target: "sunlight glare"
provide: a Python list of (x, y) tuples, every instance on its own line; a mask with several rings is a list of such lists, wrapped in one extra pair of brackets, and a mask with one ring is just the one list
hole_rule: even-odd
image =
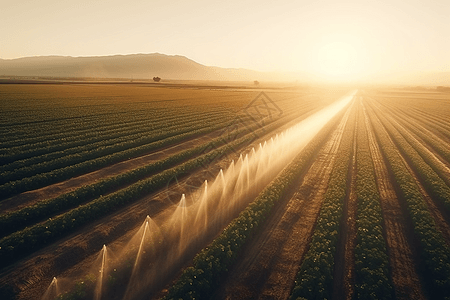
[(357, 61), (357, 54), (355, 49), (348, 43), (335, 41), (326, 44), (321, 47), (318, 52), (318, 72), (324, 77), (328, 79), (337, 79), (341, 80), (349, 79), (356, 74), (358, 70)]

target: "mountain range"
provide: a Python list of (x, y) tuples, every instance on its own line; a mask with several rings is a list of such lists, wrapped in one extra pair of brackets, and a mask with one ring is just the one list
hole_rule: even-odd
[(242, 80), (275, 80), (281, 78), (280, 74), (260, 72), (246, 69), (237, 69), (206, 66), (196, 62), (183, 56), (153, 53), (151, 54), (140, 54), (84, 57), (48, 56), (27, 57), (8, 60), (4, 60), (0, 59), (0, 76), (33, 76), (66, 77), (114, 78), (139, 79), (150, 79), (156, 76), (163, 79), (182, 80), (225, 80), (229, 81)]
[[(183, 56), (177, 55), (168, 55), (157, 53), (139, 54), (83, 57), (57, 56), (40, 56), (11, 59), (0, 59), (0, 76), (52, 77), (79, 78), (85, 77), (93, 78), (149, 79), (156, 77), (173, 80), (197, 80), (250, 81), (256, 80), (261, 81), (295, 81), (309, 83), (319, 82), (320, 78), (311, 74), (303, 73), (261, 72), (247, 69), (225, 68), (203, 65)], [(402, 73), (390, 73), (363, 78), (359, 83), (380, 84), (396, 84), (419, 85), (444, 86), (450, 85), (450, 72), (416, 72)]]

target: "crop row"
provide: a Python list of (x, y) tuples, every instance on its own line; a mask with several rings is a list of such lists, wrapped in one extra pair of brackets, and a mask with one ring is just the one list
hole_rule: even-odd
[[(69, 148), (90, 144), (107, 139), (119, 137), (133, 133), (155, 130), (170, 123), (172, 126), (179, 123), (186, 123), (190, 120), (197, 118), (205, 118), (209, 116), (216, 118), (220, 115), (223, 118), (230, 119), (232, 114), (222, 106), (209, 108), (206, 112), (201, 109), (196, 109), (192, 111), (179, 109), (179, 110), (172, 109), (168, 114), (156, 116), (155, 113), (149, 115), (145, 118), (140, 118), (136, 121), (129, 117), (119, 124), (107, 125), (103, 123), (98, 124), (94, 123), (92, 128), (80, 130), (81, 123), (78, 127), (72, 128), (66, 128), (65, 124), (52, 126), (58, 129), (57, 134), (53, 136), (45, 136), (47, 132), (42, 130), (38, 133), (33, 133), (30, 139), (24, 140), (18, 145), (7, 148), (8, 143), (3, 140), (0, 152), (0, 157), (3, 164), (21, 159), (32, 157), (52, 152), (66, 150)], [(159, 114), (164, 109), (160, 109), (156, 112)], [(296, 110), (301, 108), (295, 106)], [(90, 121), (86, 123), (91, 125)], [(7, 167), (11, 169), (12, 165)]]
[[(138, 199), (143, 196), (163, 187), (173, 178), (192, 171), (200, 167), (207, 165), (218, 158), (223, 156), (253, 141), (255, 137), (255, 133), (251, 133), (235, 140), (228, 141), (218, 140), (218, 148), (175, 167), (163, 171), (146, 179), (137, 182), (125, 188), (106, 196), (102, 196), (86, 204), (80, 206), (56, 217), (14, 233), (0, 240), (0, 267), (8, 264), (25, 255), (42, 247), (60, 237), (76, 229), (100, 218)], [(261, 128), (259, 133), (263, 133), (266, 128)]]
[(258, 195), (256, 199), (245, 208), (222, 232), (214, 241), (196, 255), (193, 261), (193, 266), (189, 267), (184, 270), (176, 283), (171, 287), (164, 299), (209, 299), (213, 292), (221, 282), (221, 278), (229, 269), (239, 256), (240, 250), (249, 239), (255, 232), (260, 224), (263, 223), (276, 203), (281, 199), (299, 176), (303, 172), (307, 169), (317, 152), (327, 139), (339, 120), (342, 116), (342, 112), (326, 125), (297, 157)]
[(356, 235), (356, 245), (354, 250), (355, 262), (355, 291), (357, 299), (394, 299), (394, 294), (389, 273), (389, 262), (387, 253), (386, 242), (383, 235), (383, 220), (380, 201), (380, 196), (376, 183), (374, 166), (370, 152), (368, 135), (370, 128), (364, 112), (360, 114), (358, 122), (361, 126), (357, 132), (357, 145), (356, 164), (357, 168), (356, 181), (357, 208), (356, 223), (357, 230)]
[(115, 143), (140, 138), (145, 134), (150, 134), (154, 135), (158, 131), (162, 132), (178, 126), (191, 123), (198, 123), (202, 120), (207, 120), (210, 122), (217, 120), (222, 115), (223, 117), (223, 112), (215, 112), (201, 116), (195, 115), (184, 118), (168, 119), (149, 121), (133, 128), (125, 128), (111, 132), (104, 131), (100, 132), (96, 131), (94, 136), (90, 137), (86, 135), (81, 136), (77, 136), (73, 139), (64, 138), (56, 140), (45, 141), (39, 144), (25, 145), (8, 149), (0, 157), (4, 164), (14, 162), (8, 166), (4, 166), (3, 168), (15, 169), (27, 165), (26, 161), (19, 161), (26, 159), (36, 160), (36, 162), (45, 161), (45, 154), (51, 155), (58, 150), (61, 153), (68, 152), (68, 154), (81, 152), (90, 147), (103, 147)]
[(428, 152), (424, 151), (423, 146), (416, 140), (410, 136), (406, 130), (399, 125), (395, 126), (382, 114), (376, 114), (390, 135), (395, 144), (406, 159), (419, 179), (420, 179), (428, 193), (444, 207), (450, 213), (450, 188), (438, 174), (433, 170), (432, 166), (436, 164), (435, 169), (439, 168), (436, 161)]
[[(396, 115), (399, 119), (404, 121), (412, 131), (417, 131), (420, 135), (424, 135), (430, 143), (434, 146), (440, 141), (433, 141), (433, 137), (431, 137), (421, 130), (423, 127), (426, 131), (430, 131), (430, 129), (435, 133), (439, 133), (440, 135), (445, 137), (450, 138), (450, 126), (441, 120), (430, 119), (428, 114), (424, 115), (426, 113), (422, 111), (419, 113), (412, 113), (413, 109), (407, 109), (403, 106), (398, 107), (390, 105), (388, 105), (382, 101), (378, 101), (379, 104), (385, 106), (388, 111), (393, 112), (395, 109), (398, 113)], [(450, 162), (450, 155), (449, 157), (448, 147), (444, 147), (444, 149), (447, 149), (447, 158)], [(411, 120), (413, 120), (413, 124), (410, 124)]]
[[(432, 109), (429, 107), (429, 103), (419, 103), (415, 104), (414, 101), (409, 101), (401, 105), (397, 105), (397, 108), (403, 111), (404, 114), (409, 116), (414, 119), (416, 119), (423, 123), (427, 125), (431, 125), (438, 130), (445, 130), (442, 132), (448, 136), (450, 132), (450, 123), (448, 117), (447, 110), (443, 107), (442, 103), (438, 104), (438, 108)], [(409, 106), (407, 110), (405, 110), (405, 105)], [(389, 103), (391, 107), (393, 103)], [(412, 107), (410, 106), (415, 105)]]
[(75, 119), (69, 119), (46, 123), (47, 124), (31, 124), (23, 125), (20, 131), (17, 127), (3, 128), (2, 132), (5, 134), (5, 142), (3, 147), (24, 147), (25, 150), (29, 145), (38, 146), (45, 146), (46, 141), (51, 140), (61, 140), (63, 143), (65, 138), (74, 141), (77, 137), (92, 136), (92, 134), (120, 130), (124, 128), (141, 124), (152, 124), (159, 123), (170, 120), (182, 122), (184, 118), (203, 115), (211, 113), (216, 113), (223, 112), (226, 116), (230, 117), (234, 114), (226, 106), (213, 106), (205, 108), (199, 107), (167, 107), (145, 107), (138, 111), (125, 107), (123, 113), (116, 116), (103, 115), (100, 111), (98, 115), (89, 117), (81, 116)]
[(424, 142), (417, 134), (411, 130), (408, 130), (404, 123), (398, 120), (394, 120), (391, 116), (390, 120), (391, 122), (408, 142), (420, 155), (423, 159), (440, 177), (450, 187), (450, 178), (447, 174), (448, 174), (448, 170), (445, 159), (441, 156), (436, 155), (435, 147), (440, 147), (440, 144), (436, 145), (429, 145)]
[[(144, 180), (141, 180), (125, 188), (106, 196), (102, 196), (84, 205), (78, 207), (45, 222), (26, 228), (22, 231), (16, 232), (0, 240), (0, 267), (4, 266), (21, 257), (38, 249), (78, 228), (98, 219), (134, 201), (147, 194), (151, 193), (164, 186), (175, 176), (189, 172), (208, 163), (218, 156), (223, 155), (228, 151), (232, 151), (231, 145), (229, 146), (224, 146), (209, 153), (188, 161), (176, 167), (163, 171)], [(250, 137), (244, 137), (233, 144), (234, 147), (238, 147), (253, 139)]]
[[(225, 136), (220, 136), (208, 142), (182, 151), (166, 158), (115, 176), (109, 177), (92, 184), (81, 187), (69, 193), (54, 198), (41, 201), (34, 205), (23, 208), (6, 214), (0, 215), (0, 238), (13, 232), (52, 216), (62, 211), (67, 210), (100, 196), (108, 193), (120, 186), (125, 186), (137, 181), (174, 166), (198, 155), (203, 153), (207, 149), (217, 148), (217, 145), (223, 144), (227, 141)], [(242, 136), (248, 133), (252, 129), (256, 129), (252, 134), (260, 134), (270, 132), (294, 118), (295, 117), (287, 115), (267, 125), (262, 129), (257, 130), (256, 124), (247, 128), (242, 128), (233, 132), (233, 136)]]
[[(137, 125), (151, 121), (155, 121), (172, 116), (190, 115), (194, 113), (204, 113), (197, 110), (188, 110), (178, 109), (172, 109), (168, 111), (162, 109), (154, 110), (149, 110), (141, 112), (137, 115), (124, 115), (120, 117), (112, 118), (107, 123), (103, 118), (87, 117), (75, 120), (62, 120), (59, 122), (52, 122), (43, 126), (36, 126), (21, 134), (17, 134), (17, 127), (8, 128), (4, 128), (3, 133), (6, 139), (3, 144), (4, 147), (13, 147), (23, 145), (29, 145), (36, 144), (50, 140), (56, 140), (64, 138), (73, 138), (87, 134), (94, 134), (100, 132), (117, 130), (127, 126)], [(40, 134), (35, 134), (38, 130)]]
[[(69, 120), (76, 120), (80, 118), (98, 118), (98, 117), (106, 119), (115, 118), (129, 114), (136, 114), (143, 110), (148, 110), (149, 106), (160, 106), (179, 107), (179, 105), (171, 101), (165, 101), (165, 103), (158, 103), (158, 101), (152, 101), (148, 102), (118, 103), (107, 105), (85, 105), (74, 107), (43, 108), (39, 109), (7, 111), (7, 115), (5, 115), (5, 121), (0, 127), (10, 127), (19, 128), (23, 126), (27, 126), (32, 124), (39, 126), (57, 122), (65, 122)], [(62, 99), (57, 99), (56, 103), (64, 100)]]
[[(108, 154), (102, 149), (104, 154), (102, 157), (100, 152), (99, 157), (89, 160), (84, 161), (45, 173), (39, 174), (16, 181), (9, 182), (0, 186), (0, 193), (2, 198), (6, 198), (22, 192), (35, 189), (82, 174), (95, 170), (99, 168), (153, 151), (159, 148), (171, 145), (197, 135), (204, 134), (220, 128), (221, 127), (207, 127), (202, 129), (185, 128), (178, 129), (178, 132), (168, 132), (158, 140), (129, 149), (127, 149), (120, 144), (115, 147), (114, 151), (109, 150), (113, 154)], [(120, 151), (121, 147), (126, 149)]]
[[(44, 149), (37, 149), (29, 151), (28, 156), (31, 158), (16, 161), (2, 167), (2, 178), (0, 184), (10, 181), (17, 180), (37, 174), (50, 171), (54, 169), (60, 168), (83, 161), (98, 157), (97, 151), (104, 155), (105, 153), (110, 154), (120, 145), (119, 151), (155, 141), (160, 139), (160, 136), (167, 135), (167, 132), (176, 132), (183, 128), (185, 133), (187, 129), (192, 130), (223, 124), (225, 121), (217, 122), (218, 117), (209, 115), (204, 117), (196, 117), (186, 120), (186, 122), (174, 124), (173, 123), (161, 124), (152, 128), (143, 128), (139, 130), (121, 133), (119, 137), (104, 137), (100, 136), (90, 141), (83, 141), (84, 144), (73, 148), (62, 148), (62, 150), (42, 155), (38, 155), (42, 150), (45, 152), (51, 148), (60, 148), (59, 145), (53, 145)], [(20, 152), (13, 156), (21, 155)]]
[(400, 198), (405, 202), (409, 216), (413, 226), (415, 235), (418, 241), (423, 264), (426, 270), (426, 280), (431, 284), (434, 296), (438, 299), (450, 294), (450, 248), (447, 244), (442, 234), (438, 228), (428, 208), (424, 198), (414, 178), (408, 170), (399, 154), (396, 150), (382, 124), (376, 118), (375, 113), (369, 113), (370, 119), (383, 154), (385, 157), (396, 184)]
[(415, 134), (423, 140), (427, 144), (431, 147), (442, 157), (448, 162), (450, 162), (450, 150), (447, 143), (446, 143), (440, 139), (435, 137), (434, 134), (430, 134), (428, 128), (423, 127), (417, 124), (417, 120), (414, 121), (414, 124), (411, 124), (411, 122), (406, 120), (400, 116), (397, 120), (403, 125), (411, 132)]
[[(18, 144), (28, 145), (36, 142), (56, 139), (65, 138), (92, 132), (101, 132), (112, 129), (117, 129), (132, 123), (154, 121), (164, 118), (176, 116), (181, 119), (194, 114), (200, 115), (209, 113), (213, 111), (217, 112), (222, 111), (228, 116), (232, 115), (235, 110), (234, 102), (228, 99), (225, 101), (210, 103), (207, 105), (197, 99), (189, 105), (180, 106), (176, 101), (167, 101), (163, 103), (157, 103), (160, 101), (155, 101), (139, 103), (133, 102), (132, 106), (128, 105), (112, 104), (118, 106), (119, 114), (110, 117), (109, 115), (103, 116), (103, 108), (99, 109), (94, 115), (88, 116), (84, 114), (79, 115), (77, 118), (67, 119), (31, 126), (28, 124), (21, 126), (17, 125), (6, 129), (0, 127), (0, 130), (5, 138), (4, 147), (11, 143), (17, 145)], [(295, 102), (289, 101), (290, 97), (277, 102), (288, 111), (297, 106)], [(33, 114), (41, 114), (42, 111), (33, 110)], [(63, 109), (69, 111), (75, 107), (68, 107)], [(11, 141), (6, 142), (6, 137), (13, 138)], [(241, 101), (236, 101), (239, 108)], [(90, 109), (98, 107), (89, 105)], [(17, 129), (23, 127), (20, 131)], [(64, 134), (60, 133), (64, 130)]]
[[(151, 119), (154, 117), (162, 117), (164, 110), (160, 109), (156, 110), (145, 108), (141, 108), (140, 111), (136, 109), (125, 108), (123, 111), (113, 114), (102, 111), (98, 111), (93, 114), (88, 115), (84, 114), (68, 118), (57, 118), (43, 122), (26, 122), (22, 124), (10, 124), (0, 127), (0, 129), (5, 135), (8, 141), (12, 141), (36, 137), (36, 134), (42, 132), (45, 138), (46, 138), (59, 133), (58, 128), (63, 128), (69, 131), (75, 130), (73, 131), (85, 130), (90, 128), (94, 129), (96, 125), (99, 126), (110, 126), (119, 125), (129, 121)], [(182, 114), (181, 110), (174, 111), (167, 109), (166, 114)], [(38, 111), (34, 114), (39, 115), (43, 113), (42, 111)]]
[(432, 129), (435, 130), (447, 138), (450, 138), (450, 126), (449, 122), (447, 122), (435, 116), (430, 116), (429, 112), (426, 116), (423, 116), (419, 111), (415, 114), (409, 113), (409, 116), (419, 121), (423, 124)]
[(346, 124), (329, 182), (317, 221), (309, 248), (301, 265), (290, 298), (295, 299), (302, 297), (308, 299), (330, 299), (332, 294), (332, 287), (334, 267), (336, 250), (341, 226), (344, 202), (347, 195), (347, 188), (349, 164), (352, 151), (356, 117), (356, 108), (352, 107), (351, 113)]
[[(27, 132), (21, 135), (13, 135), (11, 140), (5, 142), (3, 147), (17, 147), (31, 145), (37, 146), (41, 143), (45, 143), (47, 140), (74, 139), (78, 136), (82, 137), (101, 132), (113, 132), (128, 127), (142, 125), (148, 123), (159, 123), (169, 119), (172, 120), (183, 116), (190, 117), (188, 116), (207, 114), (213, 112), (227, 111), (225, 108), (220, 107), (218, 108), (211, 108), (206, 111), (199, 109), (183, 109), (179, 108), (167, 109), (160, 108), (141, 112), (132, 115), (128, 114), (111, 119), (87, 117), (76, 120), (62, 120), (59, 122), (53, 122), (46, 125), (48, 126), (37, 126), (29, 127)], [(5, 132), (14, 134), (15, 128), (10, 128)]]
[[(155, 120), (165, 116), (177, 116), (180, 118), (194, 114), (206, 114), (212, 111), (222, 111), (233, 114), (239, 106), (243, 104), (242, 100), (247, 99), (234, 93), (231, 97), (225, 99), (225, 101), (215, 101), (206, 105), (205, 101), (195, 98), (188, 104), (182, 105), (178, 102), (174, 100), (163, 101), (149, 101), (126, 103), (114, 103), (107, 106), (112, 106), (113, 110), (103, 105), (87, 105), (88, 111), (79, 111), (66, 118), (60, 116), (66, 112), (73, 112), (78, 107), (65, 107), (59, 110), (39, 109), (33, 109), (27, 117), (22, 110), (18, 111), (19, 115), (11, 120), (15, 122), (17, 118), (23, 117), (25, 121), (31, 120), (38, 115), (41, 119), (46, 112), (50, 116), (44, 122), (34, 123), (0, 125), (0, 131), (7, 140), (13, 143), (18, 142), (22, 139), (32, 139), (22, 144), (32, 144), (34, 139), (40, 140), (51, 139), (54, 135), (59, 136), (62, 130), (69, 134), (73, 132), (92, 130), (97, 131), (97, 127), (117, 127), (132, 122), (147, 120)], [(4, 117), (10, 117), (7, 111)], [(39, 138), (42, 134), (43, 139)]]
[[(196, 123), (193, 127), (179, 127), (171, 132), (166, 132), (162, 135), (156, 136), (144, 136), (140, 139), (133, 140), (129, 143), (122, 143), (99, 149), (95, 151), (87, 152), (85, 156), (77, 155), (69, 156), (67, 159), (62, 158), (61, 161), (57, 159), (48, 163), (54, 166), (56, 165), (60, 168), (43, 173), (38, 174), (35, 169), (43, 172), (42, 166), (31, 166), (27, 173), (21, 176), (32, 175), (17, 181), (11, 181), (0, 186), (0, 192), (2, 199), (21, 192), (34, 189), (94, 170), (112, 163), (140, 155), (156, 149), (165, 146), (181, 141), (186, 138), (209, 132), (224, 126), (222, 125), (206, 128), (202, 128), (215, 121), (210, 121), (201, 125)], [(245, 122), (250, 117), (244, 116), (240, 118), (240, 122)], [(165, 137), (165, 140), (161, 141), (151, 142)], [(194, 126), (200, 127), (203, 129), (198, 129)], [(132, 146), (135, 148), (126, 149)], [(70, 157), (74, 159), (69, 161)]]

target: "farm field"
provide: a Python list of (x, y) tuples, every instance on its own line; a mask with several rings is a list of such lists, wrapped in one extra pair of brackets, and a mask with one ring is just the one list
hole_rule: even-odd
[(378, 88), (319, 87), (285, 88), (274, 86), (264, 89), (184, 84), (161, 86), (141, 84), (66, 84), (0, 84), (1, 117), (0, 122), (0, 294), (7, 299), (298, 299), (444, 299), (450, 295), (450, 94), (433, 90)]

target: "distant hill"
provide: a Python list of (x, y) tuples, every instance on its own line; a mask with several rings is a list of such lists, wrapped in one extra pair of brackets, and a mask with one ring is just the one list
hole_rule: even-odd
[[(183, 56), (153, 53), (151, 54), (140, 54), (84, 57), (54, 56), (47, 56), (29, 57), (6, 60), (0, 59), (0, 76), (25, 76), (66, 77), (115, 78), (138, 79), (150, 79), (156, 76), (161, 77), (163, 81), (168, 79), (177, 80), (196, 80), (257, 81), (296, 81), (306, 83), (321, 82), (320, 76), (303, 73), (260, 72), (246, 69), (223, 68), (203, 65)], [(450, 72), (415, 72), (403, 73), (399, 72), (376, 75), (361, 79), (361, 83), (404, 85), (421, 85), (444, 86), (450, 85)]]
[(186, 80), (272, 80), (281, 80), (280, 74), (260, 72), (244, 69), (234, 69), (205, 66), (183, 56), (154, 53), (150, 54), (116, 55), (112, 56), (82, 57), (51, 56), (29, 57), (7, 60), (0, 60), (0, 76), (39, 76), (62, 77), (81, 77), (150, 79), (157, 76), (163, 79)]

